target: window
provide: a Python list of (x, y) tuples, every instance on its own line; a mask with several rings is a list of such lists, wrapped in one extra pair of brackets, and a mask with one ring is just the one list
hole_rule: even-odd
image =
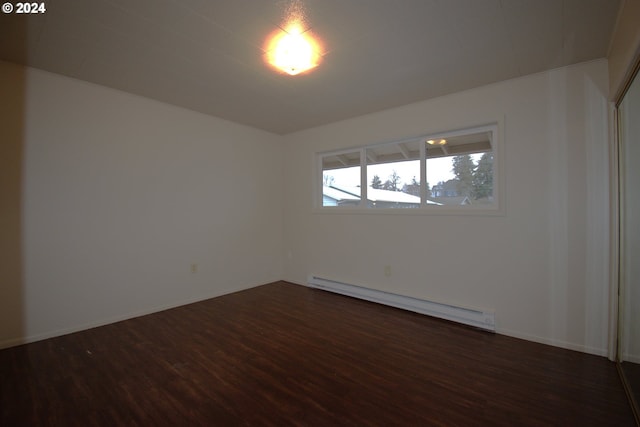
[(356, 151), (332, 153), (322, 156), (322, 206), (359, 206), (361, 199), (361, 150)]
[(318, 154), (322, 172), (322, 202), (320, 206), (329, 208), (346, 207), (370, 208), (376, 210), (392, 209), (445, 211), (449, 210), (470, 211), (497, 210), (497, 125), (492, 125), (467, 130), (457, 131), (368, 146), (344, 151)]
[(420, 144), (416, 142), (400, 142), (366, 148), (367, 172), (367, 190), (368, 206), (376, 208), (416, 208), (421, 206), (421, 192), (420, 185), (421, 177)]

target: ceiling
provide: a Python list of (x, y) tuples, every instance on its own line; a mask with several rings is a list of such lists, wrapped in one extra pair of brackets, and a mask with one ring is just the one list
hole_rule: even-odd
[[(606, 56), (620, 5), (620, 0), (46, 0), (46, 13), (28, 15), (0, 14), (0, 59), (30, 66), (118, 89), (280, 134), (284, 134), (499, 81)], [(308, 28), (321, 39), (324, 48), (321, 66), (306, 74), (294, 76), (278, 73), (264, 63), (265, 38), (282, 24), (292, 1), (303, 7)]]

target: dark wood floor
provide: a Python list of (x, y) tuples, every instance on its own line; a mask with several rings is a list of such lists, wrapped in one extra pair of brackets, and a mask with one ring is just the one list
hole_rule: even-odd
[(627, 384), (629, 388), (629, 392), (633, 395), (636, 405), (640, 405), (640, 364), (630, 362), (626, 361), (621, 364), (623, 374), (625, 377)]
[(78, 333), (0, 351), (0, 426), (291, 426), (631, 426), (635, 423), (614, 365), (606, 359), (493, 334), (404, 311), (282, 282), (277, 283)]

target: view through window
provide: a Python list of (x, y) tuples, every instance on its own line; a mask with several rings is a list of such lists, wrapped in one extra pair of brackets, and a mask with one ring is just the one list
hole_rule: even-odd
[(452, 208), (477, 207), (495, 207), (496, 145), (496, 125), (442, 134), (432, 137), (427, 136), (409, 140), (369, 146), (347, 151), (320, 154), (322, 169), (322, 207), (397, 208), (405, 209), (443, 206)]

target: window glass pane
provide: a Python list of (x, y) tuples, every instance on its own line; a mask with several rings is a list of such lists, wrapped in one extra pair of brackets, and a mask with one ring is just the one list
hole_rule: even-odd
[(322, 176), (323, 184), (322, 189), (322, 206), (355, 206), (359, 204), (361, 199), (361, 180), (360, 151), (338, 154), (326, 155), (322, 157)]
[(377, 208), (419, 208), (421, 203), (420, 176), (420, 140), (415, 140), (368, 147), (366, 151), (367, 171), (367, 206)]
[(469, 133), (460, 133), (447, 137), (427, 139), (425, 147), (426, 151), (426, 176), (430, 186), (428, 200), (446, 206), (489, 205), (493, 203), (493, 146), (494, 136), (492, 131), (482, 131)]
[(491, 152), (483, 153), (463, 154), (455, 156), (428, 158), (426, 163), (427, 175), (427, 181), (431, 184), (428, 200), (447, 206), (474, 205), (489, 204), (493, 203), (493, 156)]
[(421, 202), (420, 195), (420, 160), (409, 160), (389, 163), (370, 165), (367, 166), (367, 179), (368, 183), (367, 196), (369, 206), (379, 208), (412, 208), (419, 207)]

